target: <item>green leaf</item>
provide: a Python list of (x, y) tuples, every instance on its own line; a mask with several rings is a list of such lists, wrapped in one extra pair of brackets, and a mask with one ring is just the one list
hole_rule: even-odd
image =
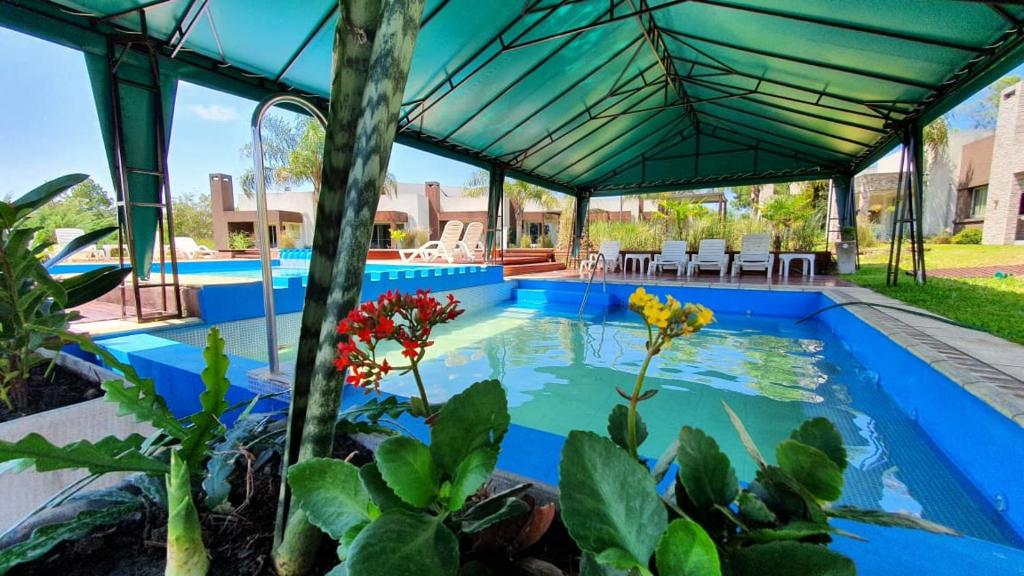
[(211, 327), (208, 333), (207, 345), (203, 353), (205, 366), (201, 374), (201, 378), (206, 388), (200, 395), (200, 401), (203, 411), (208, 412), (218, 417), (222, 415), (228, 406), (226, 396), (231, 384), (226, 377), (230, 362), (224, 351), (225, 341), (221, 337), (217, 327)]
[(751, 492), (744, 490), (738, 497), (737, 502), (739, 507), (740, 515), (745, 519), (764, 524), (771, 524), (777, 522), (777, 517), (758, 496)]
[(782, 526), (773, 528), (764, 528), (752, 530), (747, 534), (750, 539), (755, 542), (764, 542), (794, 540), (801, 540), (812, 537), (826, 537), (830, 535), (832, 531), (830, 527), (826, 524), (818, 524), (813, 522), (799, 521), (794, 521)]
[(826, 514), (831, 517), (847, 519), (874, 525), (925, 530), (933, 533), (957, 536), (961, 534), (954, 529), (917, 517), (902, 513), (894, 513), (877, 510), (867, 510), (849, 506), (841, 506), (825, 509)]
[(179, 450), (174, 450), (171, 455), (170, 473), (166, 477), (168, 501), (167, 536), (167, 562), (165, 576), (205, 576), (209, 570), (210, 562), (202, 538), (202, 531), (197, 511), (192, 500), (190, 470), (187, 464), (178, 454)]
[(367, 521), (355, 525), (347, 529), (338, 541), (339, 545), (337, 551), (338, 558), (343, 562), (348, 559), (352, 545), (358, 536), (371, 522)]
[(453, 475), (461, 462), (478, 449), (487, 447), (498, 448), (510, 423), (505, 392), (497, 380), (488, 380), (473, 384), (463, 392), (452, 397), (438, 413), (431, 430), (430, 450), (439, 467), (449, 475)]
[(32, 460), (37, 471), (42, 472), (66, 469), (85, 469), (94, 474), (125, 471), (164, 474), (169, 470), (167, 464), (156, 459), (142, 454), (139, 449), (145, 439), (136, 433), (122, 440), (109, 435), (94, 444), (84, 439), (61, 447), (54, 445), (38, 433), (31, 433), (17, 442), (0, 441), (0, 462), (22, 459)]
[(717, 550), (714, 543), (704, 529), (697, 523), (681, 517), (670, 523), (658, 545), (656, 553), (656, 562), (659, 576), (722, 576)]
[(349, 572), (354, 576), (393, 576), (413, 573), (419, 576), (456, 576), (459, 568), (459, 544), (454, 534), (442, 523), (440, 518), (430, 516), (425, 513), (401, 510), (392, 510), (383, 514), (363, 530), (352, 544), (347, 564)]
[(142, 502), (136, 498), (132, 500), (118, 500), (105, 508), (84, 510), (78, 513), (73, 519), (63, 522), (48, 524), (36, 528), (28, 539), (0, 550), (0, 574), (5, 574), (14, 566), (40, 558), (62, 542), (79, 540), (86, 537), (99, 527), (115, 524), (142, 507)]
[(824, 501), (835, 501), (842, 495), (843, 475), (838, 466), (822, 451), (794, 440), (785, 440), (776, 447), (776, 458), (780, 468), (802, 485), (817, 498)]
[(750, 484), (750, 490), (756, 494), (774, 513), (785, 521), (792, 519), (806, 519), (820, 524), (827, 523), (827, 518), (816, 498), (808, 489), (791, 477), (779, 467), (773, 466), (767, 466), (756, 472), (756, 481)]
[(581, 558), (580, 565), (580, 576), (627, 576), (628, 572), (625, 570), (621, 570), (598, 562), (594, 555), (588, 553), (584, 553)]
[(249, 417), (247, 413), (242, 415), (226, 433), (221, 441), (214, 445), (212, 449), (212, 454), (206, 464), (206, 473), (203, 478), (202, 485), (205, 495), (205, 503), (208, 508), (215, 509), (226, 503), (230, 494), (231, 487), (228, 480), (235, 467), (235, 463), (241, 454), (238, 449), (243, 440), (253, 434), (264, 422), (264, 418)]
[(340, 540), (348, 529), (371, 520), (376, 512), (360, 479), (358, 469), (350, 463), (331, 458), (312, 458), (290, 466), (286, 477), (294, 498), (311, 523), (336, 540)]
[[(607, 429), (610, 438), (618, 445), (625, 449), (628, 449), (628, 419), (629, 407), (620, 404), (613, 407), (609, 415)], [(636, 416), (637, 444), (637, 448), (647, 439), (648, 433), (646, 425), (638, 412)]]
[(530, 512), (530, 506), (520, 499), (513, 497), (509, 497), (502, 500), (490, 502), (490, 506), (484, 507), (477, 506), (462, 518), (461, 531), (467, 533), (476, 533), (507, 519), (521, 516)]
[(396, 508), (407, 509), (412, 508), (395, 494), (393, 490), (384, 481), (376, 464), (371, 462), (359, 468), (359, 475), (363, 485), (375, 505), (383, 512)]
[(72, 308), (93, 301), (121, 285), (122, 281), (132, 272), (130, 267), (120, 268), (116, 266), (104, 266), (72, 277), (60, 280), (59, 284), (66, 290), (67, 296), (66, 308)]
[(678, 477), (691, 501), (701, 511), (710, 511), (716, 504), (729, 505), (736, 498), (739, 488), (735, 472), (728, 458), (720, 449), (716, 441), (699, 429), (684, 426), (680, 431), (677, 458), (679, 468)]
[(582, 550), (599, 556), (610, 549), (620, 549), (629, 554), (636, 566), (646, 566), (667, 524), (667, 513), (657, 493), (655, 484), (646, 468), (631, 458), (628, 453), (607, 439), (590, 432), (571, 431), (563, 448), (561, 460), (559, 485), (563, 520), (571, 536)]
[(63, 249), (51, 258), (46, 261), (45, 266), (47, 270), (90, 245), (94, 245), (98, 241), (118, 231), (118, 226), (110, 226), (91, 231), (75, 238), (68, 242)]
[(422, 508), (432, 503), (437, 496), (440, 483), (440, 472), (435, 465), (428, 447), (415, 439), (403, 436), (397, 436), (386, 439), (379, 445), (376, 455), (377, 466), (384, 480), (397, 496), (412, 506)]
[(841, 435), (833, 423), (825, 418), (819, 417), (803, 422), (798, 429), (793, 431), (790, 437), (794, 440), (817, 449), (824, 453), (843, 472), (847, 467), (847, 453)]
[(484, 447), (474, 451), (459, 464), (453, 476), (448, 506), (451, 511), (458, 511), (463, 507), (467, 498), (473, 495), (490, 477), (497, 464), (498, 449), (494, 447)]
[(62, 176), (44, 183), (10, 203), (17, 211), (17, 219), (37, 209), (68, 189), (88, 179), (88, 175), (76, 173)]
[(820, 545), (791, 542), (774, 542), (740, 549), (736, 554), (733, 563), (733, 573), (737, 576), (763, 576), (767, 574), (774, 576), (855, 576), (856, 572), (853, 561), (846, 557)]
[(737, 432), (743, 444), (747, 451), (759, 466), (763, 467), (767, 466), (767, 463), (757, 447), (749, 433), (740, 419), (731, 408), (728, 404), (723, 401), (722, 404), (730, 420)]

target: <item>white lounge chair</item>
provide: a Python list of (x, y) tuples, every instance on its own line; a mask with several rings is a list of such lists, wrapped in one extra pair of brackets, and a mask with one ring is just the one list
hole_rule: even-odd
[(457, 244), (456, 248), (465, 256), (467, 260), (473, 260), (477, 250), (484, 251), (485, 249), (482, 241), (484, 226), (482, 222), (472, 222), (465, 226), (465, 231), (461, 239)]
[(733, 259), (731, 276), (736, 276), (741, 272), (745, 270), (765, 271), (768, 278), (770, 279), (774, 263), (774, 256), (770, 251), (771, 235), (764, 233), (747, 235), (742, 236), (740, 253)]
[[(620, 258), (621, 242), (617, 241), (603, 241), (600, 245), (598, 252), (591, 254), (589, 258), (580, 262), (580, 278), (585, 277), (586, 273), (595, 269), (600, 264), (605, 270), (614, 272), (618, 270), (620, 266)], [(604, 255), (603, 261), (599, 260), (599, 255)]]
[(457, 245), (462, 235), (464, 225), (461, 221), (453, 220), (446, 223), (439, 240), (429, 241), (415, 249), (399, 250), (399, 254), (403, 262), (410, 262), (417, 258), (429, 262), (441, 257), (450, 263), (454, 262), (457, 251)]
[(720, 276), (724, 277), (728, 268), (729, 255), (726, 252), (726, 241), (722, 239), (705, 239), (700, 242), (698, 252), (689, 262), (687, 268), (687, 276), (691, 276), (696, 272), (706, 269), (716, 269), (720, 271)]
[(687, 251), (688, 245), (686, 241), (667, 241), (663, 243), (661, 253), (655, 254), (648, 266), (647, 275), (653, 275), (666, 269), (675, 269), (678, 276), (682, 276), (686, 269), (689, 258)]
[[(72, 241), (86, 234), (84, 230), (77, 228), (58, 228), (54, 230), (56, 245), (54, 249), (54, 253), (58, 253), (62, 250)], [(102, 257), (103, 252), (97, 249), (96, 245), (92, 244), (87, 246), (69, 258), (69, 260), (80, 258), (93, 258)]]
[(186, 259), (196, 259), (197, 257), (208, 258), (212, 258), (217, 256), (217, 252), (212, 250), (206, 246), (200, 245), (191, 237), (174, 237), (175, 247), (179, 257), (183, 257)]

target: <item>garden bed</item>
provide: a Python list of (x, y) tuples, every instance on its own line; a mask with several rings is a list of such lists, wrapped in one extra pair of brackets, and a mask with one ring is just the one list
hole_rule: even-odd
[(61, 365), (57, 365), (49, 376), (45, 374), (49, 366), (48, 362), (31, 368), (31, 376), (26, 385), (26, 403), (19, 409), (10, 409), (0, 404), (0, 422), (5, 422), (101, 397), (103, 393), (97, 381), (84, 376)]

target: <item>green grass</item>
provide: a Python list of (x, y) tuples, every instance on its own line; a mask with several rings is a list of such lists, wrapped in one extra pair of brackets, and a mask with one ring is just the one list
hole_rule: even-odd
[[(917, 285), (910, 276), (902, 276), (896, 288), (885, 286), (886, 266), (883, 258), (882, 263), (863, 264), (856, 274), (843, 276), (844, 279), (904, 302), (1011, 341), (1024, 345), (1024, 277), (1012, 277), (1004, 279), (986, 278), (959, 279), (929, 278), (925, 285)], [(932, 254), (927, 254), (926, 265), (939, 267), (931, 264)], [(971, 248), (1022, 248), (1018, 247), (984, 247), (975, 246)], [(949, 254), (944, 250), (939, 253), (946, 258)]]
[[(940, 269), (991, 266), (1017, 264), (1024, 264), (1024, 246), (1020, 245), (992, 246), (980, 245), (926, 244), (925, 249), (926, 269)], [(880, 244), (872, 249), (865, 249), (861, 256), (861, 264), (886, 264), (888, 257), (888, 245)], [(900, 260), (909, 261), (909, 243), (904, 248), (904, 257)]]

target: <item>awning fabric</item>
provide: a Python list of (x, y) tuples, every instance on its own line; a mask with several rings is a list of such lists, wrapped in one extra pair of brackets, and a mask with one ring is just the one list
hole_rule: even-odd
[[(1024, 7), (1007, 3), (928, 0), (821, 2), (787, 0), (428, 0), (402, 109), (398, 141), (483, 166), (504, 165), (510, 175), (575, 195), (610, 195), (828, 177), (857, 171), (892, 149), (902, 126), (913, 120), (930, 121), (1022, 60)], [(255, 3), (248, 0), (10, 0), (0, 3), (0, 24), (95, 53), (110, 35), (141, 31), (140, 8), (145, 8), (147, 34), (161, 43), (161, 69), (186, 80), (252, 98), (287, 89), (325, 99), (329, 90), (332, 36), (338, 13), (337, 0)]]

